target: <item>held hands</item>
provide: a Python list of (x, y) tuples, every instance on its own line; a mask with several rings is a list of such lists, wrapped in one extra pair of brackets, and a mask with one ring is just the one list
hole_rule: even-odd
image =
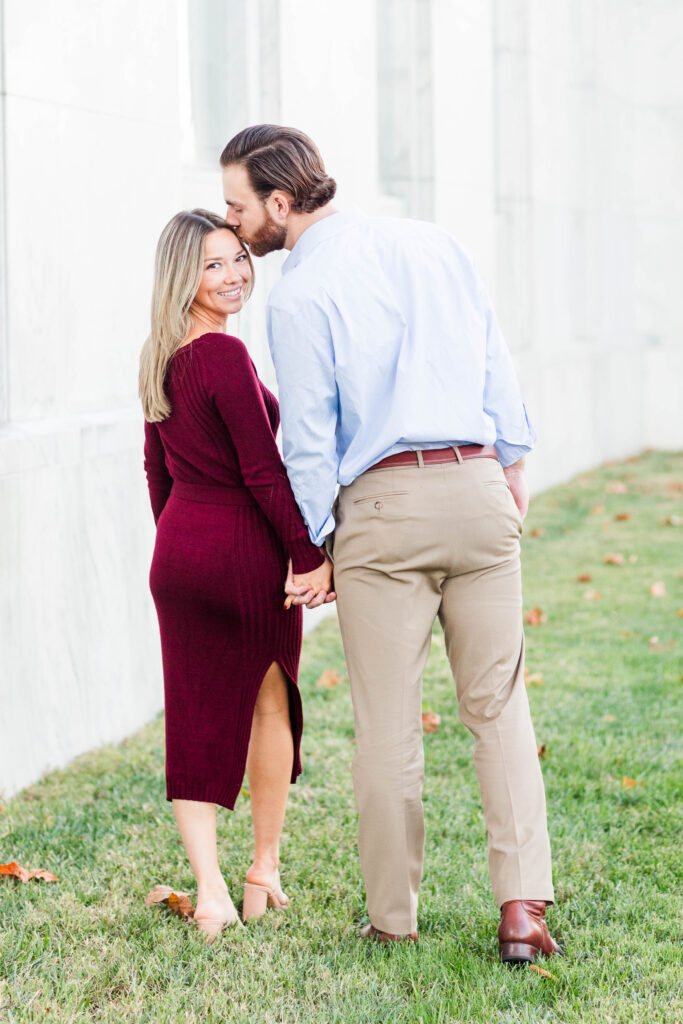
[(524, 458), (505, 468), (504, 473), (511, 492), (520, 514), (523, 520), (528, 510), (529, 500), (529, 490), (524, 471)]
[(292, 604), (297, 605), (303, 604), (310, 609), (335, 600), (336, 595), (332, 588), (332, 573), (333, 567), (326, 555), (323, 564), (315, 570), (304, 574), (293, 575), (291, 560), (288, 565), (288, 572), (284, 591), (288, 595), (285, 601), (285, 609), (291, 608)]

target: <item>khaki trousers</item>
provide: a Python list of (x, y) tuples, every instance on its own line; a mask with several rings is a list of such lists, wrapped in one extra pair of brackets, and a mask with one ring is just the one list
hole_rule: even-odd
[(499, 906), (512, 898), (554, 901), (543, 783), (524, 682), (524, 650), (519, 540), (522, 523), (500, 464), (487, 458), (438, 465), (395, 467), (369, 471), (340, 491), (336, 511), (336, 530), (328, 546), (334, 560), (338, 611), (354, 706), (356, 744), (352, 773), (359, 818), (358, 843), (371, 923), (378, 929), (401, 935), (415, 930), (424, 851), (422, 708), (422, 673), (429, 653), (432, 625), (439, 615), (457, 691), (460, 719), (475, 736), (474, 757), (489, 840), (489, 867), (494, 896)]

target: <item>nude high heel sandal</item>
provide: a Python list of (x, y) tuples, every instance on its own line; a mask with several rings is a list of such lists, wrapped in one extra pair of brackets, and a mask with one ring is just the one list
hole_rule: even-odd
[(282, 910), (287, 908), (289, 901), (287, 897), (280, 889), (279, 873), (277, 873), (275, 885), (271, 887), (254, 883), (245, 882), (244, 889), (244, 899), (242, 915), (242, 920), (245, 922), (251, 919), (257, 919), (264, 915), (267, 908)]
[(220, 933), (229, 927), (243, 928), (243, 924), (240, 920), (236, 910), (233, 907), (234, 913), (227, 919), (201, 918), (200, 919), (194, 918), (194, 922), (198, 929), (203, 935), (208, 944), (213, 943)]

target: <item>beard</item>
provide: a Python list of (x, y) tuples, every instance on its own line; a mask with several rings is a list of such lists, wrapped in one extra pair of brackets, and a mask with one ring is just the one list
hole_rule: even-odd
[(263, 224), (256, 231), (249, 240), (249, 246), (251, 254), (258, 257), (264, 256), (270, 252), (283, 249), (285, 245), (287, 231), (285, 227), (277, 225), (268, 211), (265, 211), (265, 218)]

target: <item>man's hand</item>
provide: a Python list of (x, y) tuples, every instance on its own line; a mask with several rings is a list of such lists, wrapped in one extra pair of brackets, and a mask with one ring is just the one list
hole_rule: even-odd
[(326, 603), (330, 603), (336, 599), (336, 595), (332, 588), (332, 575), (333, 567), (331, 562), (325, 555), (325, 562), (318, 568), (308, 573), (293, 575), (291, 561), (288, 566), (288, 572), (284, 591), (288, 595), (285, 601), (285, 608), (290, 608), (292, 604), (297, 605), (303, 604), (310, 608), (314, 608)]
[(524, 471), (524, 460), (523, 458), (507, 467), (503, 470), (516, 505), (520, 513), (521, 518), (524, 519), (528, 509), (529, 501), (529, 490)]

